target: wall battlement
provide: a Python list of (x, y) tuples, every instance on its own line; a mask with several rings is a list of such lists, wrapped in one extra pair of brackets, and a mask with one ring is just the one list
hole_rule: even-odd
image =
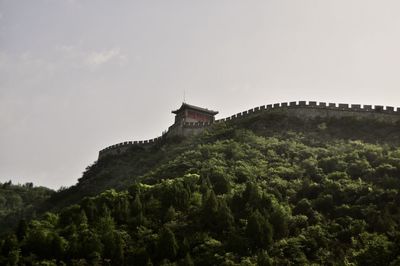
[(133, 146), (147, 146), (152, 145), (160, 141), (163, 137), (161, 136), (159, 137), (147, 140), (137, 141), (127, 141), (112, 145), (103, 149), (99, 151), (99, 158), (101, 158), (107, 155), (114, 154), (112, 155), (118, 154), (124, 152), (128, 149)]
[(199, 133), (214, 123), (232, 122), (235, 120), (244, 118), (260, 112), (274, 112), (285, 111), (291, 115), (302, 118), (329, 117), (343, 117), (347, 116), (368, 118), (369, 117), (390, 122), (395, 122), (400, 121), (400, 107), (395, 108), (391, 106), (371, 105), (350, 104), (338, 103), (340, 104), (311, 101), (299, 101), (297, 102), (287, 102), (264, 105), (247, 110), (222, 119), (215, 120), (213, 123), (209, 122), (188, 122), (177, 124), (170, 126), (167, 133), (162, 136), (153, 139), (141, 141), (128, 141), (116, 144), (103, 149), (99, 153), (99, 159), (107, 155), (114, 154), (118, 154), (124, 152), (133, 146), (150, 146), (162, 140), (165, 136), (172, 135), (180, 135), (185, 136)]
[[(265, 105), (253, 108), (243, 112), (238, 113), (229, 117), (216, 120), (214, 123), (219, 123), (234, 120), (238, 118), (242, 118), (263, 111), (269, 111), (299, 109), (308, 109), (309, 115), (305, 112), (301, 112), (301, 117), (314, 117), (318, 115), (323, 117), (328, 116), (338, 116), (345, 115), (346, 112), (351, 115), (357, 116), (363, 113), (364, 114), (379, 116), (385, 120), (400, 120), (400, 107), (395, 108), (391, 106), (369, 105), (335, 103), (331, 103), (311, 101), (301, 101), (297, 102), (287, 102)], [(312, 110), (315, 110), (318, 112), (309, 112)], [(318, 110), (327, 112), (319, 112), (316, 110)], [(340, 111), (337, 113), (331, 111), (333, 111)], [(296, 112), (290, 112), (294, 114)]]

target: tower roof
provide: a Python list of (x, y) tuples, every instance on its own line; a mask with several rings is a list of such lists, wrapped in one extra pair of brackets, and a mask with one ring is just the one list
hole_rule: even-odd
[(177, 114), (185, 110), (185, 109), (189, 109), (205, 113), (212, 115), (214, 115), (218, 114), (218, 111), (215, 111), (204, 108), (199, 107), (185, 103), (182, 103), (181, 107), (179, 109), (172, 111), (172, 113)]

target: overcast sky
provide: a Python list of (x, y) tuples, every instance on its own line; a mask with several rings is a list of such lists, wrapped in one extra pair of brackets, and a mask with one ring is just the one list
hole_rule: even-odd
[(159, 136), (174, 120), (171, 110), (180, 107), (185, 89), (188, 103), (220, 111), (219, 118), (265, 104), (295, 100), (307, 100), (400, 106), (400, 1), (337, 0), (333, 1), (315, 0), (238, 1), (232, 0), (189, 1), (77, 0), (0, 0), (0, 183), (11, 179), (15, 183), (32, 182), (54, 188), (73, 185), (87, 166), (96, 161), (99, 149), (122, 141), (147, 139)]

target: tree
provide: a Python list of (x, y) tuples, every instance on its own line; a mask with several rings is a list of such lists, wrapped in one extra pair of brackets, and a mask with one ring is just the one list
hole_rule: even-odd
[(126, 193), (120, 193), (116, 199), (114, 203), (114, 216), (116, 220), (119, 224), (126, 223), (128, 219), (129, 213), (129, 205), (128, 194)]
[(62, 210), (59, 216), (59, 221), (60, 225), (65, 226), (69, 225), (69, 224), (73, 223), (77, 225), (81, 224), (82, 220), (80, 220), (84, 217), (82, 217), (81, 208), (79, 205), (75, 204), (74, 204)]
[(97, 210), (96, 205), (93, 199), (94, 198), (87, 197), (85, 198), (84, 198), (81, 205), (87, 216), (88, 220), (90, 223), (94, 221), (95, 219), (95, 215), (97, 214)]
[(136, 194), (135, 199), (131, 206), (131, 214), (133, 218), (132, 219), (132, 223), (134, 226), (138, 226), (143, 224), (144, 222), (143, 208), (140, 197), (140, 193)]
[(248, 206), (250, 206), (253, 208), (257, 208), (262, 198), (262, 193), (259, 187), (253, 182), (248, 182), (247, 181), (246, 186), (242, 196), (245, 203), (246, 202)]
[(28, 231), (24, 244), (24, 250), (28, 250), (41, 258), (49, 258), (52, 256), (51, 251), (51, 237), (49, 233), (49, 230), (43, 227), (38, 221), (33, 221), (35, 222), (31, 223), (32, 228)]
[(98, 234), (95, 232), (91, 230), (87, 229), (84, 230), (79, 232), (79, 235), (76, 242), (74, 238), (71, 242), (69, 246), (76, 246), (77, 251), (77, 257), (80, 258), (86, 258), (90, 260), (96, 259), (98, 257), (103, 253), (103, 245)]
[(141, 193), (140, 183), (139, 185), (139, 183), (135, 183), (129, 187), (128, 190), (129, 194), (133, 197), (131, 198), (136, 198), (137, 195)]
[(6, 236), (4, 243), (2, 246), (2, 248), (1, 252), (4, 257), (8, 258), (8, 260), (11, 265), (15, 265), (18, 263), (19, 257), (19, 250), (18, 241), (17, 237), (13, 234), (10, 234)]
[(327, 214), (332, 213), (334, 205), (333, 199), (332, 195), (328, 194), (324, 195), (320, 195), (314, 202), (315, 208), (319, 211)]
[(289, 231), (288, 224), (288, 218), (290, 216), (286, 213), (282, 207), (280, 207), (275, 209), (272, 213), (269, 221), (270, 221), (273, 226), (274, 230), (274, 238), (277, 239), (281, 239), (288, 236)]
[(190, 254), (191, 253), (186, 253), (184, 260), (184, 265), (187, 266), (194, 266), (194, 263)]
[(172, 206), (170, 206), (165, 214), (164, 219), (165, 222), (168, 222), (174, 220), (176, 216), (176, 212), (174, 207)]
[(229, 193), (231, 189), (231, 185), (229, 179), (226, 175), (226, 174), (218, 172), (216, 172), (212, 175), (210, 176), (210, 180), (213, 185), (213, 188), (217, 194), (222, 194)]
[(201, 219), (203, 224), (207, 227), (212, 229), (216, 228), (217, 224), (217, 220), (216, 217), (218, 210), (218, 201), (215, 194), (213, 190), (211, 190), (206, 194), (205, 199), (205, 201), (203, 202)]
[(174, 259), (176, 256), (178, 252), (178, 248), (179, 248), (174, 234), (168, 227), (164, 227), (161, 231), (159, 236), (158, 245), (158, 253), (161, 259)]
[(293, 210), (293, 213), (297, 215), (298, 214), (303, 214), (307, 216), (310, 216), (312, 213), (312, 208), (311, 204), (309, 200), (305, 198), (302, 198), (297, 204)]
[(229, 207), (228, 206), (225, 199), (221, 199), (219, 202), (218, 211), (216, 215), (217, 222), (218, 226), (218, 228), (220, 231), (229, 230), (231, 229), (234, 223), (234, 218)]
[(181, 181), (179, 181), (172, 183), (173, 184), (167, 183), (163, 184), (161, 198), (161, 202), (164, 208), (167, 208), (172, 205), (173, 206), (177, 208), (182, 210), (186, 209), (189, 205), (190, 196), (189, 193), (188, 189), (185, 187)]
[(20, 241), (25, 237), (28, 229), (28, 225), (25, 219), (21, 219), (18, 223), (17, 229), (16, 232), (17, 239)]
[(142, 212), (142, 205), (140, 197), (140, 194), (136, 194), (135, 198), (131, 207), (131, 212), (133, 216), (137, 216), (138, 214)]
[(118, 265), (123, 265), (124, 263), (124, 255), (125, 243), (120, 232), (115, 231), (113, 234), (114, 245), (113, 248), (114, 248), (111, 252), (112, 256), (111, 256), (113, 263), (117, 264)]
[(260, 266), (272, 266), (272, 261), (267, 252), (266, 251), (262, 251), (258, 253), (257, 258), (257, 265)]
[(258, 210), (254, 211), (248, 219), (248, 223), (246, 227), (246, 234), (249, 240), (252, 245), (253, 249), (261, 248), (265, 248), (272, 243), (273, 232), (271, 224), (260, 214)]
[(372, 234), (365, 232), (363, 232), (355, 244), (361, 249), (357, 253), (356, 258), (358, 265), (377, 265), (375, 266), (383, 265), (387, 265), (395, 258), (395, 254), (393, 252), (393, 243), (389, 241), (385, 235), (378, 234), (374, 233)]

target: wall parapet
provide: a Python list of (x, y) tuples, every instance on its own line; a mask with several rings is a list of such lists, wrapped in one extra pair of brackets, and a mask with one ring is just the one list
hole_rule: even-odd
[(105, 156), (106, 155), (114, 154), (118, 154), (122, 152), (124, 152), (128, 149), (134, 146), (149, 146), (154, 144), (162, 140), (163, 136), (160, 136), (155, 138), (147, 140), (133, 141), (127, 141), (115, 144), (107, 147), (99, 151), (99, 159)]
[(321, 109), (325, 110), (361, 113), (385, 114), (390, 115), (397, 115), (400, 121), (400, 107), (395, 108), (391, 106), (371, 105), (352, 104), (338, 103), (340, 104), (332, 103), (321, 102), (311, 101), (300, 101), (294, 102), (287, 102), (271, 104), (264, 105), (256, 107), (229, 117), (224, 118), (216, 120), (215, 119), (215, 123), (219, 123), (229, 121), (246, 117), (254, 113), (257, 113), (261, 111), (266, 111), (290, 109), (298, 108), (307, 109)]

